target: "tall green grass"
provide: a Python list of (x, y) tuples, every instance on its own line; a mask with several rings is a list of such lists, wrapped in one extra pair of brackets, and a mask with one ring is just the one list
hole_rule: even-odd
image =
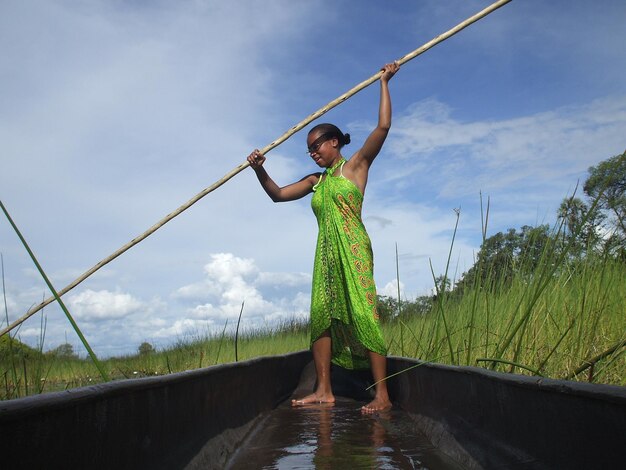
[[(559, 269), (554, 270), (554, 260), (547, 255), (536, 269), (529, 273), (522, 270), (511, 279), (490, 283), (488, 289), (477, 284), (460, 295), (443, 292), (434, 298), (430, 314), (402, 315), (382, 325), (392, 355), (403, 355), (431, 362), (482, 367), (501, 371), (626, 386), (626, 314), (626, 263), (611, 258), (591, 257), (581, 261), (563, 263)], [(1, 400), (97, 383), (102, 380), (93, 362), (85, 359), (52, 357), (3, 337), (0, 343)], [(112, 378), (119, 379), (162, 375), (235, 361), (235, 335), (219, 332), (182, 339), (168, 348), (149, 354), (107, 359), (101, 363)], [(244, 360), (261, 356), (287, 353), (309, 348), (309, 330), (307, 322), (292, 320), (273, 327), (239, 332), (237, 341), (238, 359)]]
[[(432, 298), (429, 313), (410, 314), (411, 309), (399, 309), (398, 315), (382, 325), (391, 354), (413, 357), (430, 362), (475, 366), (502, 371), (626, 386), (626, 263), (622, 259), (590, 253), (584, 257), (573, 258), (568, 253), (568, 247), (558, 246), (558, 227), (557, 234), (545, 246), (542, 253), (516, 259), (512, 275), (500, 276), (486, 266), (486, 276), (476, 276), (473, 284), (452, 291), (448, 287), (448, 265), (440, 283), (432, 276), (438, 293)], [(99, 361), (107, 376), (116, 379), (161, 375), (269, 355), (281, 354), (309, 348), (309, 329), (308, 322), (292, 320), (270, 327), (226, 333), (227, 324), (220, 333), (202, 334), (180, 340), (172, 346), (149, 354), (141, 354)], [(101, 381), (103, 375), (93, 361), (44, 354), (45, 318), (42, 313), (42, 336), (38, 349), (27, 348), (9, 335), (0, 338), (0, 400), (93, 384)], [(5, 300), (5, 314), (8, 324), (8, 312)], [(486, 221), (482, 232), (486, 234)]]
[[(560, 269), (554, 269), (554, 259), (546, 256), (535, 271), (525, 274), (521, 271), (512, 278), (498, 282), (487, 288), (477, 284), (459, 296), (448, 293), (436, 297), (430, 314), (400, 319), (385, 326), (385, 332), (390, 341), (390, 354), (398, 354), (403, 351), (423, 360), (458, 365), (479, 366), (503, 371), (614, 384), (626, 385), (626, 361), (624, 345), (626, 341), (626, 266), (623, 262), (609, 258), (594, 258), (570, 264), (565, 262)], [(400, 328), (411, 332), (408, 344), (399, 344)]]
[[(102, 382), (101, 375), (93, 362), (87, 359), (57, 357), (26, 346), (7, 335), (0, 339), (0, 372), (1, 376), (0, 391), (0, 400), (12, 399), (32, 394), (49, 392), (96, 384)], [(235, 336), (224, 331), (219, 334), (205, 334), (181, 339), (169, 347), (147, 354), (138, 354), (101, 360), (101, 365), (113, 380), (164, 375), (225, 363), (235, 362)], [(308, 323), (300, 320), (289, 320), (270, 327), (240, 331), (237, 338), (238, 361), (269, 355), (283, 354), (308, 348), (310, 339)]]

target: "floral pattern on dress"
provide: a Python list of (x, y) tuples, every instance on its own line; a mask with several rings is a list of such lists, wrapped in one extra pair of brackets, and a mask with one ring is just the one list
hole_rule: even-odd
[(311, 204), (318, 222), (319, 229), (314, 264), (311, 303), (311, 342), (315, 341), (325, 330), (330, 330), (332, 345), (332, 362), (346, 368), (369, 368), (368, 351), (373, 351), (385, 356), (386, 348), (378, 319), (376, 288), (373, 276), (373, 257), (371, 243), (361, 217), (363, 196), (354, 183), (341, 175), (332, 176), (334, 169), (325, 171), (315, 188)]

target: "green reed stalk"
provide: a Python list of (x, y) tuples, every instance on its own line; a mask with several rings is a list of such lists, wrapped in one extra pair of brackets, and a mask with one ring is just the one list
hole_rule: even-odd
[(447, 340), (451, 361), (453, 365), (456, 362), (455, 359), (454, 349), (452, 344), (450, 331), (444, 310), (444, 304), (446, 301), (446, 290), (448, 279), (448, 275), (451, 257), (460, 217), (460, 209), (455, 210), (456, 220), (449, 252), (446, 264), (445, 272), (443, 278), (443, 286), (437, 286), (436, 278), (431, 261), (429, 260), (430, 267), (434, 282), (437, 296), (437, 306), (444, 325), (445, 336)]
[[(426, 349), (421, 345), (423, 345), (423, 341), (422, 340), (426, 330), (426, 328), (421, 328), (420, 331), (419, 336), (417, 339), (417, 343), (416, 352), (413, 357), (419, 357), (417, 353), (417, 350), (421, 347), (423, 354), (426, 354)], [(413, 334), (415, 333), (409, 327), (409, 331)]]
[(575, 377), (594, 365), (601, 360), (619, 351), (620, 355), (623, 351), (620, 350), (626, 346), (626, 338), (624, 338), (612, 345), (607, 349), (594, 357), (586, 360), (577, 368), (570, 374), (565, 378), (570, 379)]
[[(480, 201), (481, 223), (482, 242), (482, 246), (486, 244), (488, 224), (490, 209), (490, 196), (487, 197), (487, 205), (485, 213), (483, 213), (483, 207), (482, 190), (480, 193)], [(486, 352), (488, 347), (489, 333), (489, 302), (485, 302), (487, 315), (485, 329), (486, 327), (485, 338), (486, 338), (485, 345), (485, 350)], [(479, 274), (481, 272), (482, 266), (479, 270)]]
[(238, 362), (238, 346), (239, 328), (245, 302), (242, 302), (241, 308), (240, 312), (236, 329), (235, 340), (235, 362)]
[(25, 391), (25, 395), (28, 395), (29, 393), (28, 382), (28, 377), (27, 370), (26, 361), (25, 357), (22, 357), (23, 374), (24, 380)]
[(37, 358), (37, 366), (35, 370), (35, 379), (38, 391), (38, 393), (42, 393), (45, 387), (46, 381), (52, 366), (53, 365), (49, 364), (46, 372), (45, 367), (45, 360), (43, 352), (47, 327), (47, 319), (45, 316), (44, 309), (41, 310), (40, 328), (40, 332), (37, 349), (38, 353)]
[[(478, 260), (477, 275), (474, 280), (474, 290), (471, 309), (471, 315), (469, 323), (469, 328), (467, 354), (465, 364), (470, 365), (470, 357), (473, 345), (473, 341), (475, 332), (475, 316), (477, 308), (479, 296), (481, 289), (477, 288), (481, 280), (483, 265), (484, 261), (482, 258)], [(483, 212), (482, 192), (481, 191), (480, 198), (482, 245), (484, 246), (486, 242), (487, 227), (490, 207), (489, 204), (489, 197), (487, 200), (487, 206), (485, 215)], [(488, 330), (488, 316), (487, 319), (487, 332), (486, 336), (487, 342), (489, 337)]]
[[(397, 288), (398, 310), (398, 318), (400, 318), (402, 313), (401, 300), (399, 272), (399, 267), (398, 246), (396, 241), (395, 248), (396, 265), (397, 281)], [(400, 330), (400, 334), (401, 352), (404, 357), (404, 347), (403, 326), (403, 322), (401, 322)]]
[(224, 340), (226, 328), (228, 323), (228, 319), (227, 318), (219, 340), (218, 345), (218, 349), (217, 351), (215, 360), (214, 365), (218, 363), (219, 358), (222, 347), (222, 344)]
[(441, 356), (435, 358), (431, 360), (422, 360), (417, 364), (411, 366), (389, 375), (380, 380), (377, 381), (368, 386), (365, 390), (369, 390), (376, 386), (377, 384), (399, 375), (408, 371), (425, 365), (430, 364), (436, 363), (446, 356)]
[(523, 369), (527, 370), (531, 372), (537, 376), (543, 376), (539, 371), (528, 366), (512, 361), (505, 360), (501, 359), (487, 358), (477, 358), (475, 363), (484, 362), (491, 362), (502, 363)]
[[(13, 338), (9, 333), (8, 338), (8, 346), (10, 361), (10, 367), (9, 369), (12, 376), (14, 387), (19, 387), (17, 368), (15, 362), (15, 355), (13, 349)], [(2, 282), (4, 305), (5, 314), (7, 325), (10, 324), (9, 320), (7, 299), (6, 295), (6, 291), (4, 267), (3, 257), (0, 252), (0, 262), (1, 266)], [(7, 398), (11, 398), (12, 396), (5, 373), (6, 393)], [(18, 388), (16, 396), (19, 396), (19, 388)]]
[[(418, 351), (421, 346), (420, 341), (410, 327), (407, 326), (405, 322), (400, 319), (399, 320), (401, 326), (405, 328), (410, 332), (414, 339), (416, 343), (416, 348), (415, 352), (413, 356), (418, 358)], [(402, 351), (404, 350), (402, 347)]]
[(198, 368), (202, 368), (202, 363), (204, 356), (204, 350), (203, 352), (201, 349), (199, 357), (200, 355), (199, 361)]
[(108, 375), (104, 369), (75, 321), (67, 308), (55, 289), (24, 238), (3, 204), (0, 200), (0, 206), (5, 214), (11, 225), (21, 241), (38, 270), (40, 274), (46, 283), (68, 319), (68, 320), (84, 345), (104, 381), (109, 381)]
[(172, 372), (172, 370), (169, 359), (169, 355), (167, 353), (165, 356), (167, 369), (169, 374), (173, 373)]
[[(626, 351), (624, 347), (626, 344), (626, 339), (622, 340), (622, 345), (619, 349), (614, 351), (610, 354), (607, 355), (600, 358), (589, 367), (593, 368), (601, 360), (610, 357), (610, 359), (605, 362), (603, 367), (596, 370), (595, 377), (602, 375), (606, 369), (608, 369), (613, 366), (613, 363), (617, 361), (621, 355), (625, 353)], [(623, 382), (619, 385), (624, 385)], [(622, 377), (622, 381), (624, 380)]]
[(576, 322), (576, 318), (573, 318), (568, 326), (545, 357), (543, 359), (540, 363), (537, 369), (538, 371), (542, 371), (552, 356), (557, 350), (562, 342), (566, 337), (573, 327)]

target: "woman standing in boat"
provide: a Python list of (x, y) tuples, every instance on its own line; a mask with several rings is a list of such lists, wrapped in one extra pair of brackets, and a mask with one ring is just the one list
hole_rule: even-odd
[(320, 124), (310, 129), (307, 139), (308, 152), (318, 166), (325, 168), (324, 172), (311, 174), (292, 184), (280, 188), (271, 178), (262, 166), (266, 158), (257, 149), (248, 156), (248, 161), (264, 190), (275, 203), (299, 199), (313, 192), (312, 205), (319, 227), (314, 266), (311, 305), (311, 342), (317, 378), (317, 389), (310, 395), (292, 402), (294, 406), (316, 403), (331, 403), (335, 401), (330, 380), (330, 362), (349, 369), (371, 368), (376, 387), (374, 400), (361, 408), (365, 412), (377, 412), (391, 407), (386, 384), (386, 348), (380, 327), (376, 307), (377, 299), (373, 273), (373, 258), (370, 240), (361, 218), (362, 204), (370, 166), (380, 151), (391, 126), (391, 103), (388, 82), (399, 69), (399, 64), (392, 63), (384, 66), (380, 82), (380, 100), (377, 126), (370, 134), (361, 148), (347, 161), (341, 154), (342, 147), (350, 142), (350, 134), (344, 134), (333, 124)]

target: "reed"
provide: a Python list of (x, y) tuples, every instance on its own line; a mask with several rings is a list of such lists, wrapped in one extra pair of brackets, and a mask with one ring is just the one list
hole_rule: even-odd
[[(423, 361), (484, 367), (500, 371), (626, 386), (626, 318), (623, 307), (626, 303), (626, 264), (623, 259), (591, 252), (583, 257), (568, 256), (568, 248), (556, 247), (563, 226), (556, 225), (541, 253), (532, 253), (515, 261), (511, 276), (502, 277), (488, 267), (484, 278), (476, 276), (474, 282), (459, 292), (448, 287), (451, 255), (459, 219), (458, 213), (444, 275), (438, 278), (432, 272), (437, 294), (428, 300), (429, 308), (411, 308), (411, 302), (398, 298), (398, 315), (382, 324), (384, 334), (388, 340), (389, 354), (415, 357)], [(282, 354), (309, 348), (310, 332), (308, 321), (293, 319), (255, 329), (242, 326), (243, 303), (236, 331), (228, 334), (226, 323), (220, 333), (203, 332), (180, 339), (170, 347), (147, 354), (139, 354), (101, 361), (101, 366), (112, 379), (132, 378), (166, 374), (268, 355)], [(91, 360), (44, 355), (45, 317), (42, 313), (40, 342), (37, 349), (28, 348), (9, 335), (0, 338), (0, 370), (2, 384), (0, 400), (93, 384), (102, 380), (101, 373)], [(484, 242), (489, 211), (489, 202), (481, 224)], [(399, 284), (400, 270), (396, 252), (396, 271)], [(7, 323), (9, 315), (5, 294), (5, 315)], [(1, 260), (4, 293), (4, 264)]]
[[(236, 339), (234, 334), (227, 334), (225, 325), (220, 334), (200, 333), (178, 339), (172, 346), (147, 354), (137, 354), (100, 360), (101, 365), (113, 380), (165, 375), (199, 368), (206, 364), (214, 365), (270, 355), (283, 354), (308, 348), (310, 339), (308, 321), (292, 319), (284, 321), (275, 325), (257, 329), (240, 328)], [(2, 382), (0, 386), (0, 400), (23, 397), (32, 394), (58, 391), (102, 382), (102, 377), (92, 361), (75, 357), (60, 357), (28, 347), (6, 335), (0, 339), (0, 370)], [(14, 355), (5, 353), (8, 347), (13, 347)], [(13, 339), (11, 346), (7, 345), (9, 338)], [(237, 358), (235, 352), (236, 341), (238, 346)]]
[[(591, 254), (584, 258), (570, 259), (548, 243), (536, 262), (522, 258), (517, 264), (512, 277), (504, 279), (489, 271), (483, 283), (476, 281), (459, 295), (445, 287), (450, 258), (436, 296), (430, 299), (430, 313), (411, 313), (410, 302), (404, 301), (396, 318), (382, 324), (391, 355), (406, 355), (430, 362), (486, 367), (501, 371), (620, 385), (626, 385), (626, 319), (623, 308), (626, 303), (626, 262), (612, 257)], [(309, 322), (293, 319), (259, 329), (240, 327), (236, 333), (227, 333), (227, 323), (219, 333), (200, 333), (180, 339), (170, 347), (148, 354), (140, 354), (100, 361), (110, 378), (117, 379), (161, 375), (198, 368), (206, 364), (228, 363), (267, 355), (281, 354), (309, 348)], [(28, 348), (8, 334), (0, 339), (0, 369), (2, 384), (0, 400), (93, 384), (103, 379), (94, 363), (85, 359), (57, 357), (43, 353), (46, 317), (42, 314), (40, 343), (37, 349)], [(8, 317), (7, 300), (4, 316)]]
[[(605, 257), (593, 257), (568, 264), (565, 269), (554, 270), (554, 259), (548, 252), (536, 271), (530, 274), (517, 273), (508, 283), (501, 282), (489, 290), (477, 285), (458, 298), (435, 299), (432, 313), (403, 320), (403, 329), (410, 330), (415, 342), (415, 356), (423, 360), (453, 364), (485, 366), (494, 369), (557, 378), (563, 378), (626, 385), (626, 361), (624, 355), (626, 339), (626, 318), (623, 307), (626, 303), (626, 265), (621, 261)], [(393, 336), (400, 325), (392, 322), (385, 326), (387, 336)], [(437, 327), (443, 312), (448, 323), (445, 331)], [(442, 348), (465, 353), (461, 356), (442, 353)], [(431, 335), (428, 342), (418, 340), (425, 332)], [(391, 348), (390, 354), (398, 354), (399, 350)], [(594, 371), (589, 373), (592, 363)]]
[[(532, 275), (516, 275), (508, 284), (498, 283), (491, 289), (473, 289), (458, 298), (449, 295), (442, 307), (434, 306), (430, 314), (406, 316), (384, 324), (383, 329), (387, 338), (398, 338), (401, 328), (404, 332), (403, 344), (390, 340), (390, 354), (397, 355), (401, 353), (431, 362), (489, 367), (497, 370), (555, 378), (563, 378), (621, 385), (626, 385), (626, 362), (624, 354), (626, 339), (626, 319), (622, 312), (626, 301), (626, 292), (623, 288), (626, 272), (624, 263), (608, 258), (594, 258), (570, 265), (549, 278), (537, 295)], [(0, 362), (3, 386), (0, 392), (0, 399), (10, 399), (28, 394), (62, 390), (96, 383), (101, 380), (99, 372), (91, 361), (74, 358), (58, 358), (32, 350), (15, 355), (19, 343), (12, 342), (14, 360), (8, 362), (9, 355), (3, 353)], [(235, 362), (235, 338), (224, 329), (219, 334), (180, 339), (170, 347), (150, 354), (107, 359), (101, 363), (112, 378), (117, 379), (159, 375), (199, 368), (204, 362), (211, 364)], [(282, 354), (309, 348), (309, 331), (307, 321), (290, 320), (276, 326), (259, 329), (241, 329), (238, 338), (238, 359), (243, 360), (266, 355)], [(439, 308), (444, 308), (448, 328), (443, 328)], [(514, 334), (512, 325), (523, 324)]]
[[(625, 385), (626, 381), (626, 317), (623, 306), (626, 302), (626, 264), (623, 259), (588, 249), (586, 256), (572, 256), (570, 253), (579, 233), (564, 236), (564, 223), (557, 224), (544, 242), (541, 253), (531, 249), (514, 261), (512, 276), (504, 277), (495, 272), (492, 264), (485, 266), (481, 257), (476, 261), (477, 274), (487, 270), (484, 277), (476, 274), (472, 285), (454, 291), (446, 289), (452, 249), (458, 225), (458, 213), (444, 275), (439, 278), (433, 277), (436, 291), (429, 314), (403, 318), (385, 325), (387, 336), (394, 338), (398, 331), (410, 330), (415, 343), (415, 357), (428, 361), (462, 365), (476, 365), (510, 372), (529, 373), (533, 375)], [(481, 221), (483, 240), (485, 246), (489, 214), (489, 199), (484, 213), (481, 193)], [(595, 210), (599, 200), (598, 195), (580, 226), (580, 230)], [(400, 349), (391, 341), (390, 354), (404, 353), (404, 344)]]

